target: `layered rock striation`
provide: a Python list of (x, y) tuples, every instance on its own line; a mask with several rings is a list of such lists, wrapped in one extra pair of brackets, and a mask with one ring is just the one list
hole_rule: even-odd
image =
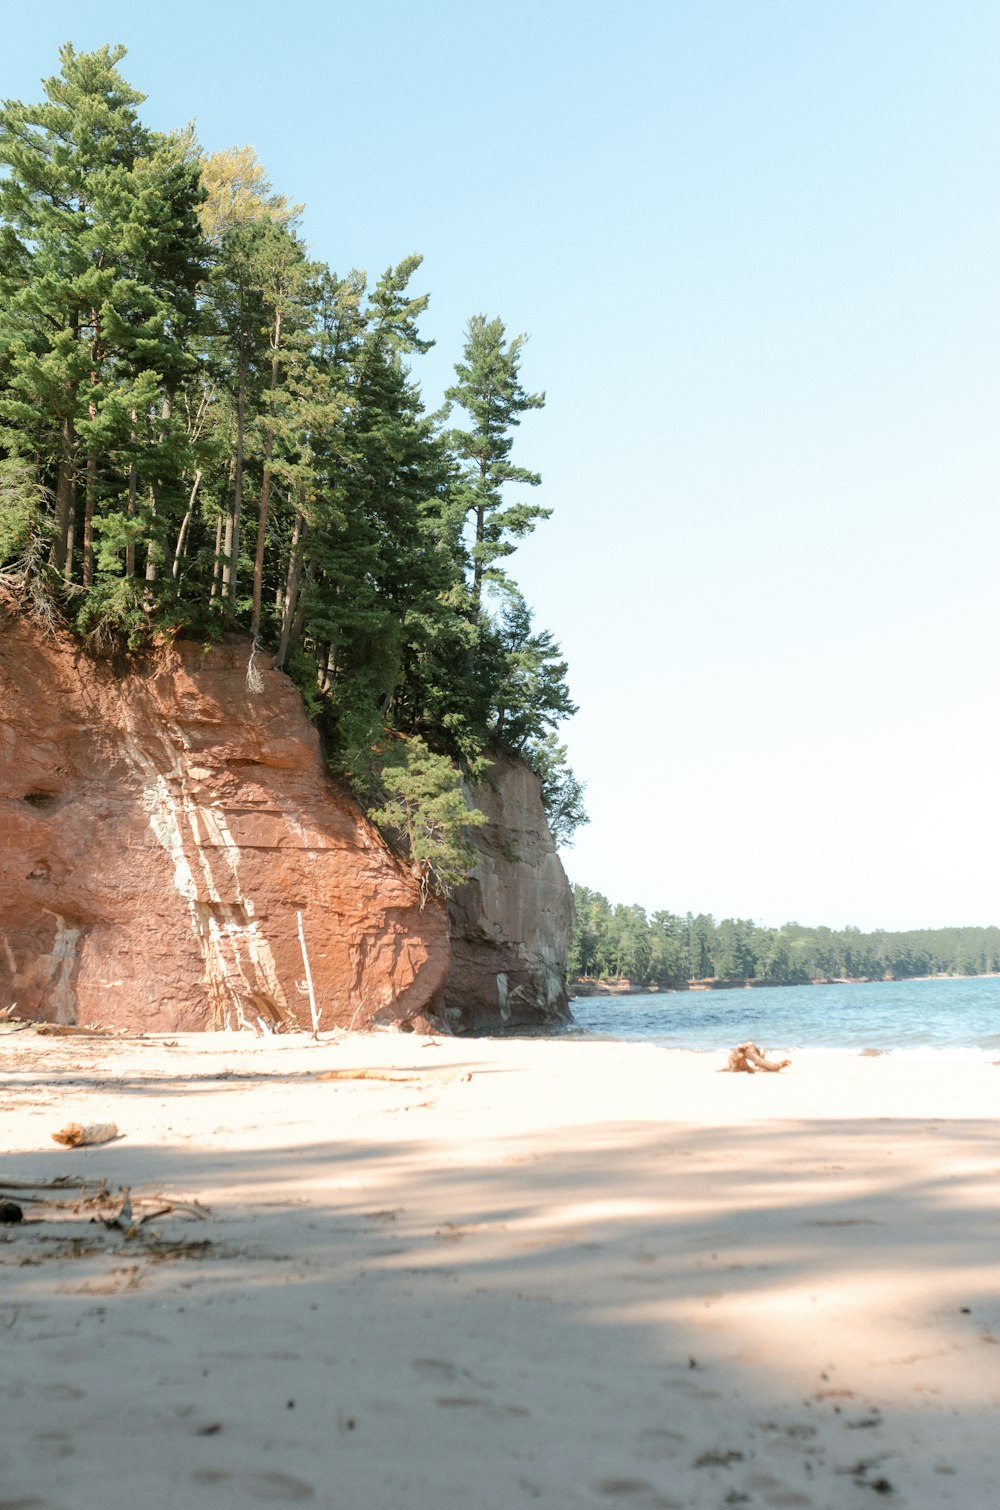
[(16, 1002), (18, 1014), (40, 1020), (164, 1031), (311, 1023), (298, 930), (300, 912), (323, 1026), (404, 1025), (439, 1009), (450, 958), (445, 911), (431, 902), (421, 909), (418, 884), (352, 802), (326, 775), (317, 736), (304, 716), (298, 691), (287, 677), (260, 665), (265, 689), (257, 696), (247, 691), (247, 644), (175, 644), (123, 669), (89, 659), (70, 639), (44, 638), (25, 622), (6, 617), (0, 629), (0, 1007)]
[(431, 898), (423, 907), (419, 884), (346, 793), (331, 780), (294, 683), (257, 656), (264, 691), (248, 691), (246, 640), (210, 647), (178, 642), (119, 666), (87, 657), (71, 637), (43, 636), (31, 623), (0, 615), (0, 1007), (34, 1020), (162, 1032), (266, 1026), (311, 1026), (298, 928), (301, 916), (322, 1027), (427, 1027), (432, 1021), (464, 1033), (545, 1024), (566, 1020), (565, 966), (572, 912), (571, 893), (546, 825), (537, 779), (519, 762), (496, 756), (487, 782), (472, 795), (490, 821), (474, 835), (481, 859), (449, 911)]

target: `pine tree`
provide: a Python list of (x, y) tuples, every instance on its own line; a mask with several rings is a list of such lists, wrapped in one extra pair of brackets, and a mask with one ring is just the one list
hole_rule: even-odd
[(510, 462), (514, 430), (524, 413), (544, 406), (544, 394), (529, 394), (520, 383), (520, 356), (527, 337), (520, 334), (507, 342), (502, 321), (477, 315), (468, 322), (463, 362), (456, 364), (457, 383), (447, 390), (446, 399), (463, 407), (473, 420), (470, 430), (453, 429), (449, 438), (462, 465), (464, 485), (459, 496), (461, 515), (472, 520), (471, 593), (475, 613), (480, 609), (484, 581), (504, 582), (506, 578), (497, 563), (515, 550), (515, 542), (532, 531), (537, 521), (549, 516), (550, 510), (523, 502), (505, 503), (504, 488), (512, 482), (535, 488), (541, 481), (540, 475)]
[[(429, 414), (410, 363), (431, 346), (419, 331), (428, 296), (409, 291), (421, 257), (407, 256), (369, 288), (359, 272), (341, 280), (308, 258), (295, 230), (299, 209), (275, 192), (250, 148), (205, 155), (190, 129), (168, 136), (147, 129), (138, 114), (143, 97), (119, 73), (122, 47), (79, 53), (68, 44), (38, 106), (9, 101), (0, 108), (0, 566), (4, 586), (33, 612), (70, 618), (92, 650), (148, 642), (153, 630), (213, 636), (221, 616), (277, 650), (276, 663), (294, 674), (341, 767), (355, 775), (371, 803), (398, 798), (412, 857), (435, 868), (441, 885), (460, 872), (462, 805), (458, 775), (480, 776), (490, 740), (520, 752), (534, 764), (561, 833), (580, 820), (580, 793), (552, 730), (572, 710), (558, 645), (532, 621), (501, 564), (547, 510), (507, 497), (510, 485), (538, 486), (539, 477), (511, 462), (512, 435), (523, 413), (544, 403), (519, 383), (523, 335), (508, 342), (500, 320), (473, 319), (449, 399), (467, 409), (472, 428), (443, 432), (444, 414)], [(443, 841), (440, 863), (422, 853)]]
[[(75, 544), (82, 523), (82, 585), (94, 584), (96, 515), (125, 485), (120, 466), (154, 413), (161, 429), (169, 418), (170, 396), (186, 360), (185, 333), (194, 312), (193, 290), (201, 271), (201, 241), (195, 210), (200, 194), (196, 171), (173, 140), (144, 130), (135, 108), (144, 99), (116, 70), (125, 49), (108, 47), (79, 55), (68, 43), (61, 51), (61, 74), (44, 82), (46, 101), (36, 107), (9, 101), (0, 109), (0, 160), (9, 170), (0, 181), (0, 348), (4, 387), (0, 397), (0, 443), (10, 455), (32, 456), (38, 475), (54, 496), (52, 564), (70, 580), (75, 576)], [(150, 517), (156, 513), (156, 488), (169, 453), (159, 440), (156, 474), (150, 478)], [(77, 515), (82, 482), (82, 519)]]

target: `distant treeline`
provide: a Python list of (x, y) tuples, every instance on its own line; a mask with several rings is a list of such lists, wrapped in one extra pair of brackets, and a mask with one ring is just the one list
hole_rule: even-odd
[(626, 978), (635, 983), (677, 983), (715, 978), (768, 980), (780, 985), (829, 979), (901, 979), (932, 974), (977, 975), (1000, 972), (1000, 927), (964, 927), (896, 932), (808, 927), (791, 922), (772, 929), (741, 919), (716, 920), (708, 914), (678, 916), (662, 910), (649, 916), (641, 906), (613, 904), (600, 893), (575, 885), (576, 921), (569, 960), (569, 977)]

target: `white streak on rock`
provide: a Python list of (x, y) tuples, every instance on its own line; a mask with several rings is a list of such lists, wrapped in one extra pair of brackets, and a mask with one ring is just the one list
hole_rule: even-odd
[[(168, 738), (161, 738), (165, 769), (129, 735), (124, 736), (125, 753), (142, 780), (142, 797), (152, 831), (174, 865), (174, 886), (186, 903), (205, 966), (205, 978), (219, 1027), (251, 1027), (262, 1014), (281, 1021), (290, 1015), (270, 946), (254, 916), (253, 900), (243, 898), (239, 877), (240, 852), (221, 812), (199, 801), (190, 791), (185, 758)], [(212, 868), (212, 854), (222, 853), (229, 874), (220, 886)], [(189, 857), (196, 857), (197, 873)]]

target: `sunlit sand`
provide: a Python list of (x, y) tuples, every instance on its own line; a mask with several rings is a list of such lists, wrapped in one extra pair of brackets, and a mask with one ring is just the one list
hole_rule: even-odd
[[(267, 1039), (214, 1035), (165, 1040), (41, 1039), (27, 1033), (2, 1038), (2, 1179), (46, 1182), (64, 1174), (130, 1188), (136, 1211), (153, 1195), (188, 1203), (125, 1233), (67, 1209), (73, 1191), (5, 1190), (31, 1220), (0, 1228), (0, 1470), (2, 1503), (51, 1507), (222, 1507), (293, 1502), (384, 1510), (498, 1510), (533, 1502), (552, 1507), (852, 1506), (881, 1495), (908, 1508), (997, 1504), (996, 1416), (999, 1403), (997, 1068), (987, 1063), (800, 1053), (780, 1075), (722, 1075), (725, 1057), (588, 1041), (456, 1041), (385, 1036)], [(67, 1121), (116, 1123), (122, 1136), (106, 1146), (64, 1150), (50, 1136)], [(317, 1079), (326, 1070), (366, 1068), (394, 1078)]]

